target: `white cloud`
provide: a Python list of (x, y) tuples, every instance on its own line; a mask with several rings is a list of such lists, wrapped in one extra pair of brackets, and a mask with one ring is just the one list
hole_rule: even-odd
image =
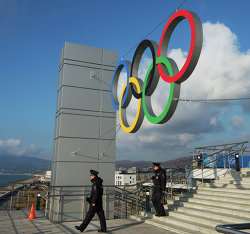
[(233, 115), (232, 122), (233, 127), (238, 128), (239, 128), (243, 126), (244, 126), (244, 121), (242, 117), (240, 116), (235, 115), (234, 117)]
[(16, 139), (10, 138), (10, 139), (3, 141), (5, 140), (0, 140), (0, 156), (29, 156), (43, 158), (48, 158), (48, 154), (47, 156), (42, 150), (38, 148), (33, 144), (27, 145), (23, 145), (20, 139)]
[(5, 143), (7, 147), (14, 148), (18, 147), (19, 145), (20, 147), (21, 141), (20, 139), (8, 139)]
[[(184, 99), (201, 99), (232, 98), (245, 97), (249, 96), (250, 84), (249, 73), (250, 75), (250, 50), (242, 53), (239, 49), (239, 44), (236, 36), (225, 24), (205, 22), (203, 25), (204, 42), (199, 61), (194, 71), (189, 79), (182, 83), (180, 97)], [(118, 134), (117, 147), (118, 145), (118, 153), (132, 155), (135, 149), (139, 152), (141, 159), (150, 159), (150, 155), (157, 149), (161, 154), (158, 154), (159, 160), (167, 155), (172, 155), (183, 150), (183, 154), (177, 156), (185, 156), (186, 152), (190, 150), (189, 145), (203, 138), (209, 133), (221, 131), (227, 131), (227, 127), (223, 127), (226, 122), (230, 122), (230, 119), (226, 120), (231, 110), (230, 106), (217, 105), (211, 104), (185, 103), (179, 102), (177, 109), (171, 120), (163, 125), (155, 125), (148, 122), (145, 117), (142, 127), (136, 134)], [(156, 114), (160, 114), (164, 108), (168, 98), (169, 90), (169, 84), (160, 81), (152, 97), (152, 106)], [(179, 68), (184, 64), (187, 54), (187, 52), (179, 48), (170, 50), (169, 56), (175, 60)], [(129, 106), (128, 113), (128, 119), (132, 121), (137, 107), (137, 103), (134, 99)], [(235, 128), (241, 126), (244, 122), (241, 116), (233, 117), (232, 123)], [(139, 66), (145, 69), (139, 74), (145, 74), (149, 65), (149, 60), (142, 60), (142, 65)], [(126, 152), (124, 152), (124, 146), (126, 146)]]
[(187, 145), (187, 144), (195, 139), (195, 135), (194, 134), (184, 133), (182, 134), (180, 134), (179, 137), (179, 141), (180, 145)]
[(143, 135), (145, 136), (139, 136), (139, 141), (142, 143), (146, 143), (144, 144), (149, 143), (156, 142), (158, 140), (157, 136), (153, 135), (148, 135), (150, 136)]
[(213, 117), (210, 121), (210, 125), (215, 126), (216, 126), (218, 121), (216, 117)]
[[(250, 69), (250, 49), (246, 52), (239, 52), (237, 37), (229, 28), (222, 24), (218, 23), (214, 24), (208, 22), (203, 24), (204, 38), (203, 48), (200, 57), (197, 67), (189, 79), (183, 83), (183, 88), (181, 96), (191, 98), (206, 98), (210, 99), (215, 98), (234, 98), (247, 96), (249, 95), (250, 83), (249, 75)], [(181, 63), (177, 60), (177, 64)]]

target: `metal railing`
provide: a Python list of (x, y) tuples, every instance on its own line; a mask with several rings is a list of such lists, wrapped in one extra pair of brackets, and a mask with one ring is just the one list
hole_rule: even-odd
[(250, 223), (241, 223), (239, 224), (233, 224), (217, 225), (215, 228), (215, 230), (218, 232), (228, 234), (237, 234), (250, 233), (248, 232), (241, 231), (239, 230), (250, 229)]
[[(135, 189), (132, 191), (130, 191), (132, 187), (136, 187), (135, 185), (133, 186), (129, 185), (122, 188), (112, 185), (103, 185), (103, 202), (104, 210), (107, 210), (109, 206), (109, 203), (114, 203), (114, 218), (127, 218), (131, 215), (138, 214), (142, 211), (149, 210), (150, 206), (148, 198), (147, 200), (146, 188), (141, 190)], [(86, 186), (50, 186), (49, 193), (47, 197), (48, 202), (48, 206), (45, 212), (45, 217), (47, 217), (51, 220), (56, 220), (54, 221), (60, 222), (63, 215), (62, 208), (64, 202), (70, 199), (74, 198), (79, 200), (79, 205), (82, 207), (81, 216), (83, 219), (87, 210), (88, 205), (85, 200), (90, 196), (90, 191), (92, 186), (88, 185)]]
[[(36, 208), (44, 210), (46, 217), (60, 222), (63, 215), (63, 204), (70, 199), (78, 199), (81, 210), (81, 216), (83, 219), (89, 206), (87, 205), (86, 198), (90, 195), (91, 185), (85, 186), (49, 186), (38, 184), (34, 185), (34, 181), (33, 184), (18, 183), (5, 185), (0, 185), (0, 209), (6, 209), (10, 210), (15, 209), (29, 209), (33, 203)], [(116, 218), (127, 218), (131, 215), (137, 215), (144, 211), (150, 211), (151, 207), (149, 203), (150, 197), (149, 187), (142, 187), (143, 181), (141, 183), (134, 185), (120, 186), (108, 185), (104, 186), (103, 203), (106, 210), (109, 209), (109, 203), (114, 203), (114, 211), (113, 213)], [(200, 169), (201, 180), (202, 184), (206, 181), (206, 176), (208, 177), (214, 173), (216, 174), (215, 179), (217, 179), (218, 168), (216, 167), (204, 176), (203, 170), (204, 170), (207, 163), (203, 161), (201, 167), (192, 165), (188, 168), (186, 168), (187, 173), (180, 172), (179, 168), (170, 170), (167, 182), (168, 187), (164, 200), (169, 199), (174, 200), (176, 194), (180, 195), (180, 191), (190, 191), (190, 188), (188, 180), (190, 173), (196, 169)], [(223, 157), (227, 158), (237, 153), (243, 153), (246, 147), (243, 147), (246, 142), (242, 142), (242, 147), (238, 147), (238, 143), (227, 145), (227, 148), (219, 149), (215, 150), (215, 145), (212, 153), (207, 156), (209, 156), (217, 154), (223, 151)], [(214, 157), (209, 163), (214, 162), (216, 166), (218, 158)]]
[[(44, 210), (45, 218), (52, 219), (51, 216), (57, 216), (53, 220), (60, 222), (63, 211), (62, 207), (64, 202), (70, 199), (79, 199), (79, 205), (83, 207), (81, 217), (84, 218), (89, 205), (86, 202), (86, 198), (90, 196), (91, 189), (92, 185), (82, 186), (48, 186), (39, 184), (32, 183), (24, 183), (2, 184), (0, 186), (0, 209), (5, 210), (14, 210), (25, 209), (29, 210), (33, 203), (36, 210)], [(138, 189), (136, 185), (129, 185), (120, 187), (112, 185), (108, 186), (104, 186), (103, 203), (104, 209), (108, 207), (110, 202), (114, 202), (114, 218), (127, 218), (131, 215), (137, 215), (142, 211), (151, 210), (151, 207), (149, 203), (149, 193), (147, 192), (148, 188)]]
[[(171, 177), (169, 178), (170, 186), (169, 191), (170, 189), (170, 195), (171, 199), (174, 199), (175, 189), (173, 185), (177, 184), (179, 179), (183, 182), (183, 186), (179, 186), (178, 190), (185, 190), (190, 191), (190, 188), (188, 180), (193, 172), (197, 171), (196, 177), (201, 177), (201, 182), (202, 184), (208, 180), (209, 182), (214, 174), (214, 179), (217, 180), (218, 178), (218, 170), (223, 169), (217, 167), (218, 160), (229, 160), (237, 154), (243, 154), (247, 148), (245, 145), (247, 141), (236, 143), (222, 145), (218, 145), (195, 148), (194, 155), (199, 153), (202, 151), (203, 153), (207, 151), (204, 150), (213, 151), (205, 156), (212, 159), (207, 162), (205, 161), (203, 156), (201, 165), (194, 166), (194, 160), (190, 163), (191, 165), (185, 168), (186, 170), (186, 175), (181, 175), (181, 178), (176, 176), (175, 175), (180, 168), (172, 169), (171, 173)], [(220, 158), (216, 157), (220, 154), (222, 154)], [(230, 166), (227, 171), (229, 174)], [(224, 165), (224, 169), (226, 169), (225, 164)], [(209, 166), (214, 165), (211, 167)]]
[(37, 210), (41, 209), (45, 209), (45, 208), (47, 204), (47, 200), (45, 196), (48, 194), (48, 187), (45, 185), (37, 184), (31, 183), (22, 183), (4, 184), (0, 184), (0, 210), (11, 210), (30, 209), (32, 204), (34, 204), (34, 205)]

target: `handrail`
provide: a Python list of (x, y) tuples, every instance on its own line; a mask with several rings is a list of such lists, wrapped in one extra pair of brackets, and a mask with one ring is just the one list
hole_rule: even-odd
[[(52, 186), (52, 185), (48, 187), (53, 188), (58, 188), (56, 187), (60, 188), (63, 187), (67, 188), (82, 187), (92, 187), (92, 185), (63, 185), (59, 186), (61, 185), (56, 186)], [(103, 185), (103, 187), (116, 187), (116, 185)], [(126, 185), (129, 186), (131, 185)]]
[(218, 232), (228, 234), (242, 234), (244, 233), (245, 234), (249, 232), (240, 231), (238, 230), (250, 229), (250, 223), (241, 223), (239, 224), (233, 224), (217, 225), (215, 228), (215, 230)]
[[(220, 158), (222, 159), (227, 158), (229, 156), (233, 154), (239, 153), (241, 151), (246, 151), (244, 150), (248, 148), (246, 147), (243, 148), (234, 150), (234, 151), (227, 154), (223, 155), (224, 156)], [(230, 147), (229, 148), (217, 151), (211, 154), (206, 155), (206, 158), (214, 155), (218, 155), (217, 154), (229, 149), (231, 149), (236, 146), (235, 145), (237, 143), (234, 143), (234, 145)], [(204, 167), (204, 166), (208, 165), (217, 161), (219, 159), (216, 159), (212, 160), (206, 163), (203, 162), (203, 169)], [(189, 168), (186, 169), (198, 169), (202, 167), (199, 166), (195, 166), (197, 167), (192, 166)], [(179, 167), (177, 168), (172, 169), (172, 173), (173, 172), (177, 171), (184, 168)], [(232, 144), (228, 144), (226, 145), (230, 145)], [(197, 174), (199, 175), (203, 174), (201, 173), (202, 174)], [(245, 141), (244, 143), (246, 143)], [(193, 159), (192, 161), (194, 161)]]
[[(243, 147), (245, 148), (237, 149), (236, 149), (227, 154), (224, 154), (222, 158), (220, 159), (224, 159), (233, 154), (235, 154), (241, 151), (246, 149), (248, 147)], [(116, 186), (113, 186), (127, 193), (131, 194), (135, 194), (143, 191), (148, 190), (148, 188), (145, 188), (138, 190), (132, 192), (125, 189), (120, 188)], [(218, 161), (217, 157), (216, 159), (212, 160), (211, 161), (204, 164), (203, 162), (203, 166), (202, 169), (204, 169), (204, 165), (205, 166)], [(143, 182), (141, 182), (134, 185), (128, 185), (123, 187), (125, 187), (136, 186), (142, 184)], [(224, 150), (221, 150), (209, 155), (206, 156), (214, 155), (226, 150), (225, 148)], [(198, 169), (200, 168), (199, 166), (195, 167), (192, 166), (190, 169)], [(204, 179), (215, 173), (213, 172), (209, 173), (211, 174), (207, 174), (207, 175)], [(187, 181), (186, 184), (184, 184), (178, 189), (185, 188), (183, 187), (187, 186)], [(234, 143), (234, 145), (228, 148), (227, 149), (231, 149), (236, 146), (236, 143)], [(176, 171), (177, 171), (183, 168), (176, 168), (171, 172)], [(186, 179), (188, 178), (191, 172), (191, 170), (190, 170), (188, 174), (187, 176), (186, 174)], [(198, 174), (196, 175), (198, 176), (203, 174), (202, 172)], [(143, 181), (145, 182), (147, 181)], [(172, 180), (171, 182), (173, 182)]]
[(202, 149), (210, 147), (223, 146), (230, 145), (243, 144), (248, 143), (248, 141), (244, 141), (242, 142), (238, 142), (226, 144), (214, 145), (199, 147), (194, 148), (196, 149)]
[[(238, 152), (243, 150), (247, 148), (246, 146), (245, 148), (238, 150), (240, 149), (237, 149), (233, 151), (230, 153), (223, 155), (224, 156), (220, 158), (223, 159), (233, 154), (239, 153)], [(205, 165), (203, 162), (203, 167), (212, 163), (216, 162), (218, 159), (213, 159), (215, 160), (212, 160), (208, 162), (207, 163), (207, 164), (205, 162)], [(196, 167), (192, 168), (194, 169), (198, 169), (201, 167), (198, 166)], [(215, 153), (212, 155), (217, 154), (217, 152)], [(208, 158), (210, 155), (207, 155)]]
[(49, 196), (50, 195), (45, 196), (45, 195), (41, 193), (37, 193), (45, 200), (48, 200)]
[[(49, 197), (63, 197), (61, 196), (65, 197), (78, 196), (82, 196), (82, 192), (81, 194), (53, 194), (46, 196)], [(126, 196), (132, 200), (135, 200), (135, 198), (129, 195), (128, 194), (136, 194), (126, 190), (124, 190), (115, 186), (112, 186), (119, 189), (120, 189), (124, 192), (127, 193)], [(123, 194), (122, 192), (115, 191), (115, 193), (111, 191), (108, 192), (110, 193), (106, 193), (103, 195), (107, 195), (107, 194), (111, 195), (116, 193)], [(90, 193), (88, 193), (83, 196), (90, 196)], [(60, 186), (63, 187), (65, 186)], [(88, 186), (83, 186), (86, 187)], [(141, 195), (140, 197), (142, 197)]]
[[(104, 186), (114, 189), (105, 189), (103, 195), (109, 197), (107, 201), (114, 201), (116, 205), (116, 216), (121, 218), (123, 217), (127, 218), (129, 214), (138, 214), (140, 211), (147, 210), (147, 207), (150, 207), (146, 200), (146, 194), (141, 194), (139, 193), (135, 194), (130, 191), (124, 189), (114, 185), (110, 186)], [(84, 193), (81, 193), (76, 187), (80, 187), (91, 188), (91, 186), (86, 185), (84, 186), (57, 186), (52, 187), (47, 197), (57, 197), (58, 206), (57, 211), (52, 211), (54, 210), (50, 208), (54, 205), (53, 204), (49, 206), (49, 210), (46, 209), (45, 212), (50, 218), (54, 214), (59, 223), (61, 213), (60, 208), (60, 203), (63, 201), (64, 197), (82, 197), (82, 201), (84, 205), (86, 199), (84, 199), (90, 195), (90, 188), (87, 192), (86, 188)], [(70, 190), (68, 194), (67, 187), (75, 188), (79, 192), (75, 193), (70, 193)], [(64, 192), (63, 189), (65, 187), (67, 188)], [(55, 189), (55, 193), (52, 192), (53, 189)], [(59, 189), (56, 188), (61, 188)]]
[[(208, 155), (207, 156), (207, 157), (213, 155), (217, 155), (217, 154), (230, 149), (230, 152), (226, 154), (225, 154), (219, 159), (225, 159), (231, 155), (241, 152), (244, 152), (247, 148), (248, 147), (243, 147), (240, 149), (237, 148), (233, 150), (231, 149), (235, 147), (240, 143), (233, 143), (233, 146), (230, 147), (223, 150), (220, 150)], [(211, 161), (204, 164), (204, 160), (203, 163), (202, 168), (202, 172), (198, 174), (197, 175), (197, 176), (202, 175), (202, 181), (203, 183), (203, 179), (209, 178), (209, 176), (214, 174), (213, 170), (210, 174), (207, 174), (207, 176), (203, 178), (203, 174), (204, 166), (208, 165), (215, 162), (215, 164), (218, 160), (218, 158), (213, 159), (215, 160), (211, 160)], [(201, 168), (198, 166), (194, 167), (192, 166), (189, 168), (186, 169), (190, 169), (187, 175), (186, 176), (186, 180), (187, 180), (191, 172), (196, 169), (197, 169)], [(172, 170), (172, 173), (176, 171), (181, 168), (174, 168), (176, 169)], [(183, 188), (187, 185), (184, 185), (179, 188), (179, 189)], [(241, 142), (243, 145), (248, 142)], [(218, 170), (216, 166), (216, 174)], [(171, 180), (171, 185), (172, 183), (172, 178)], [(185, 182), (188, 183), (188, 182), (189, 181)], [(172, 192), (172, 187), (171, 190)], [(172, 198), (172, 195), (171, 196)]]

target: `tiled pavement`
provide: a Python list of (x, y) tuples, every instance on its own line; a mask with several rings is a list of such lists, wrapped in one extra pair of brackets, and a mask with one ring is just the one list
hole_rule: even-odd
[[(29, 216), (29, 211), (23, 210), (17, 210), (13, 211), (0, 211), (0, 234), (10, 234), (14, 233), (16, 234), (23, 233), (27, 234), (32, 233), (32, 234), (39, 233), (81, 233), (73, 227), (80, 224), (80, 222), (65, 222), (57, 224), (50, 221), (44, 218), (43, 212), (36, 211), (36, 215), (37, 219), (32, 220), (28, 220), (25, 218)], [(172, 233), (165, 230), (136, 221), (128, 219), (117, 219), (113, 220), (107, 220), (108, 233), (131, 234), (135, 233), (138, 234), (149, 234), (153, 233), (162, 234), (167, 234)], [(97, 231), (99, 228), (99, 221), (92, 221), (84, 232), (89, 233), (98, 233)]]

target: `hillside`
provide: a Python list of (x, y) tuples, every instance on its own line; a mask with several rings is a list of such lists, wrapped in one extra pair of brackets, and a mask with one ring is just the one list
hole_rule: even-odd
[[(121, 161), (116, 161), (116, 168), (122, 167), (123, 168), (128, 168), (132, 167), (143, 168), (152, 167), (152, 161), (137, 161), (123, 160), (119, 160)], [(187, 157), (178, 158), (173, 160), (172, 160), (161, 162), (161, 166), (166, 167), (172, 167), (183, 168), (186, 166), (187, 166), (191, 165), (193, 157), (191, 156)]]
[(42, 159), (33, 157), (21, 156), (0, 156), (0, 172), (17, 173), (38, 173), (43, 172), (47, 170), (50, 170), (51, 165), (51, 161), (49, 160)]
[[(0, 172), (15, 173), (42, 173), (47, 170), (50, 170), (51, 166), (51, 162), (52, 161), (43, 159), (32, 157), (22, 156), (16, 157), (18, 156), (0, 156)], [(116, 168), (122, 167), (123, 168), (137, 167), (138, 168), (145, 168), (152, 167), (152, 161), (138, 161), (122, 160), (120, 161), (116, 161)], [(186, 166), (191, 164), (192, 160), (192, 156), (190, 157), (185, 157), (167, 161), (161, 162), (160, 162), (163, 167), (172, 167), (183, 168)]]

